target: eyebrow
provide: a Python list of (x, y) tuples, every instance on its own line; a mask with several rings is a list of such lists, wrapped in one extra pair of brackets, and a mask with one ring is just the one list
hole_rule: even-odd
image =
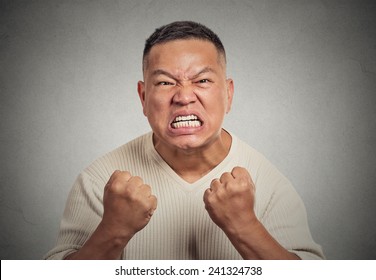
[[(170, 78), (175, 80), (179, 80), (179, 79), (169, 72), (162, 69), (157, 69), (152, 72), (152, 76), (163, 75), (164, 75)], [(210, 73), (208, 72), (216, 73), (216, 72), (213, 68), (209, 67), (205, 67), (202, 69), (197, 73), (193, 75), (190, 79), (195, 79), (201, 75), (205, 73)]]

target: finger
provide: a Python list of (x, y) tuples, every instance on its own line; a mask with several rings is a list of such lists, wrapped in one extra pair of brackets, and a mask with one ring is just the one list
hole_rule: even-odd
[(127, 182), (132, 176), (128, 171), (125, 171), (115, 170), (112, 174), (107, 184), (108, 185), (112, 185), (115, 180), (119, 180), (123, 182)]
[(253, 182), (250, 174), (247, 169), (240, 167), (236, 167), (234, 168), (233, 168), (232, 172), (231, 172), (234, 177), (234, 178), (238, 179), (239, 178), (244, 178), (249, 182), (253, 184)]
[(157, 197), (153, 195), (150, 197), (152, 199), (153, 205), (152, 209), (154, 209), (154, 211), (157, 207), (158, 203)]
[(117, 170), (115, 171), (114, 171), (106, 185), (105, 188), (106, 189), (108, 190), (110, 188), (113, 190), (111, 191), (120, 192), (123, 190), (123, 189), (125, 185), (132, 176), (131, 175), (128, 171), (121, 171)]
[(142, 185), (143, 185), (143, 181), (141, 177), (137, 176), (133, 176), (127, 181), (130, 183), (134, 186), (138, 187)]
[(212, 190), (209, 188), (205, 190), (203, 197), (204, 204), (207, 205), (209, 202), (209, 198), (212, 194)]
[(118, 175), (122, 173), (121, 172), (120, 170), (115, 170), (111, 175), (108, 181), (105, 186), (105, 190), (107, 190), (112, 184), (113, 186), (114, 181), (120, 176)]
[(122, 171), (118, 170), (115, 170), (111, 175), (107, 183), (106, 184), (106, 188), (109, 184), (110, 186), (114, 180), (117, 175), (118, 177), (118, 174)]
[(123, 179), (127, 181), (129, 181), (132, 177), (131, 173), (127, 171), (121, 171), (120, 174)]
[(140, 186), (139, 189), (142, 193), (144, 195), (147, 197), (151, 197), (152, 193), (151, 187), (148, 185), (144, 184)]
[(209, 188), (205, 190), (203, 196), (203, 200), (206, 205), (207, 198), (210, 192), (211, 192), (213, 191)]
[(210, 186), (209, 190), (214, 191), (214, 192), (218, 190), (221, 186), (222, 185), (219, 179), (217, 178), (215, 179), (213, 179), (210, 185)]
[(222, 174), (219, 180), (222, 184), (223, 184), (233, 179), (234, 178), (231, 173), (227, 172), (226, 172)]
[(149, 199), (150, 199), (151, 205), (150, 211), (150, 215), (154, 215), (153, 214), (157, 207), (157, 200), (156, 196), (152, 195), (151, 195)]
[(234, 167), (231, 172), (232, 176), (235, 178), (241, 177), (249, 175), (248, 171), (244, 168), (237, 166), (238, 167)]
[(247, 169), (240, 167), (235, 167), (232, 172), (235, 178), (239, 185), (239, 186), (250, 187), (253, 191), (254, 192), (256, 188), (251, 176)]
[(127, 171), (121, 171), (117, 173), (111, 183), (111, 185), (114, 184), (119, 184), (125, 186), (125, 185), (132, 177), (132, 175)]

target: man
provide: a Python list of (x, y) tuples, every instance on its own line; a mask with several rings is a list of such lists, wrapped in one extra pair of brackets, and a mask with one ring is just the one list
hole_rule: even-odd
[(288, 180), (282, 175), (260, 154), (222, 128), (224, 116), (230, 111), (234, 90), (233, 80), (226, 77), (226, 57), (224, 48), (218, 36), (203, 25), (192, 22), (174, 22), (156, 30), (146, 41), (143, 58), (143, 80), (138, 83), (138, 91), (144, 113), (153, 131), (126, 144), (96, 161), (79, 176), (70, 194), (64, 214), (57, 246), (45, 257), (50, 258), (83, 259), (280, 259), (323, 258), (321, 249), (311, 238), (306, 219), (304, 206)]

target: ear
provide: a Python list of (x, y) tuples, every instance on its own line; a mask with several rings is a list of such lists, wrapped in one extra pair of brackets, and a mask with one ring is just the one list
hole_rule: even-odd
[(231, 109), (233, 97), (234, 91), (234, 84), (233, 80), (229, 78), (229, 79), (226, 80), (227, 94), (227, 104), (226, 113), (229, 113)]
[(145, 96), (145, 83), (143, 81), (139, 81), (137, 85), (137, 89), (138, 93), (143, 109), (143, 113), (146, 117), (145, 103), (146, 105)]

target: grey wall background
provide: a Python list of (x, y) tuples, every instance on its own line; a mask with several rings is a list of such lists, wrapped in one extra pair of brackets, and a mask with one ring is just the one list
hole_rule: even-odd
[(221, 37), (228, 52), (229, 74), (235, 81), (235, 98), (232, 112), (227, 117), (225, 127), (266, 155), (293, 183), (305, 202), (312, 233), (316, 241), (322, 245), (328, 259), (376, 259), (376, 221), (375, 217), (376, 183), (376, 109), (376, 6), (374, 1), (171, 1), (8, 1), (0, 0), (0, 90), (1, 126), (0, 204), (0, 259), (40, 259), (55, 243), (60, 220), (67, 195), (78, 173), (99, 156), (149, 130), (148, 124), (141, 111), (136, 89), (136, 82), (142, 78), (140, 61), (144, 40), (155, 28), (172, 21), (185, 19), (198, 21), (210, 27)]

